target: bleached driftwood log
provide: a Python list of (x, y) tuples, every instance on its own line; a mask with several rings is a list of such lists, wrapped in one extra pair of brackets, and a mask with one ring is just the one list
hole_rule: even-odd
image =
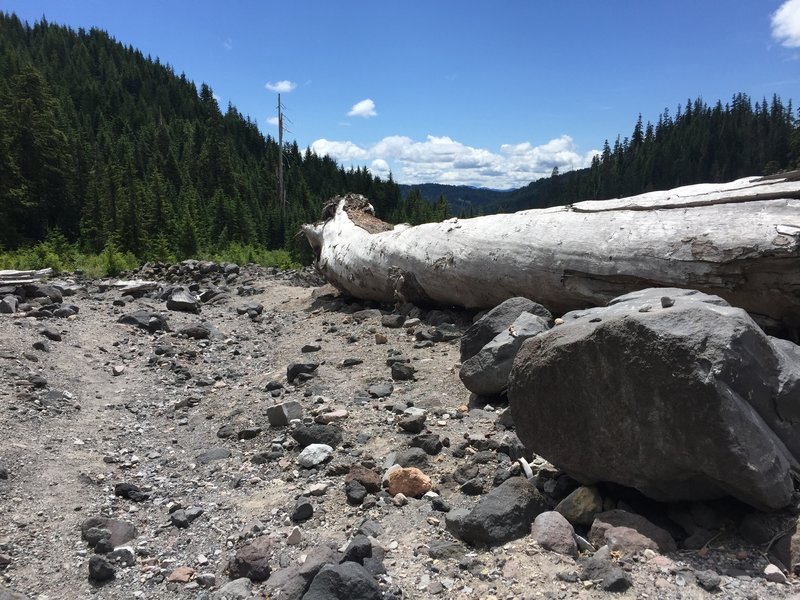
[(390, 226), (373, 217), (367, 199), (354, 195), (335, 199), (321, 223), (305, 225), (303, 230), (316, 254), (318, 269), (332, 284), (356, 297), (384, 301), (403, 300), (469, 307), (489, 307), (518, 294), (537, 301), (558, 313), (604, 303), (616, 296), (646, 287), (671, 286), (697, 289), (721, 296), (734, 305), (795, 327), (800, 323), (800, 183), (793, 174), (775, 178), (747, 178), (724, 184), (700, 184), (615, 200), (582, 202), (567, 206), (413, 226)]
[(53, 272), (52, 268), (45, 268), (47, 269), (33, 270), (0, 270), (0, 284), (5, 285), (23, 284), (38, 281), (43, 278), (51, 276)]

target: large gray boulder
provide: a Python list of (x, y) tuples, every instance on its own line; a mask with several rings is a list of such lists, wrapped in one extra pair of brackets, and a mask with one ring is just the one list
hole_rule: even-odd
[(731, 307), (722, 299), (692, 290), (647, 289), (615, 299), (609, 307), (567, 313), (564, 324), (527, 341), (517, 354), (509, 380), (508, 396), (518, 435), (527, 448), (546, 458), (584, 484), (609, 481), (632, 487), (657, 500), (708, 500), (729, 494), (760, 509), (778, 509), (789, 504), (793, 488), (790, 471), (797, 468), (800, 445), (800, 347), (768, 337), (743, 310)]
[(477, 394), (487, 396), (500, 394), (505, 390), (515, 355), (524, 341), (549, 329), (550, 325), (545, 318), (523, 311), (510, 326), (504, 329), (498, 334), (477, 353), (462, 364), (459, 375), (466, 388)]
[(475, 355), (496, 336), (511, 325), (524, 311), (543, 318), (552, 326), (553, 318), (547, 309), (533, 301), (523, 297), (513, 297), (503, 302), (485, 314), (464, 332), (461, 338), (460, 347), (460, 356), (462, 363)]

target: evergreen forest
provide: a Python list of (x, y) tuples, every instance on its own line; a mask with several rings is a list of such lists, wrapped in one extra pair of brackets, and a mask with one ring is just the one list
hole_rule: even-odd
[[(140, 260), (170, 260), (216, 254), (231, 248), (283, 250), (294, 263), (310, 259), (305, 242), (296, 235), (302, 223), (318, 220), (324, 202), (336, 195), (352, 191), (368, 197), (383, 220), (416, 224), (455, 215), (466, 216), (567, 204), (588, 198), (605, 199), (700, 182), (722, 182), (753, 174), (769, 174), (800, 167), (800, 115), (776, 96), (755, 101), (740, 92), (727, 104), (690, 100), (672, 114), (666, 109), (655, 124), (638, 119), (630, 136), (606, 143), (589, 168), (550, 176), (510, 192), (439, 186), (402, 188), (393, 180), (372, 176), (366, 168), (345, 169), (329, 157), (301, 150), (296, 142), (280, 145), (230, 104), (222, 110), (208, 84), (197, 85), (168, 65), (121, 44), (99, 29), (76, 30), (42, 21), (31, 25), (0, 11), (0, 251), (15, 251), (49, 239), (87, 253), (118, 251)], [(278, 161), (283, 161), (286, 183), (286, 203), (278, 202)]]

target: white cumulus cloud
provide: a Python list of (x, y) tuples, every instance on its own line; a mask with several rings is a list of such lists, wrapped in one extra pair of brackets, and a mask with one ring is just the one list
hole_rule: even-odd
[(391, 167), (396, 181), (409, 184), (433, 182), (503, 189), (520, 187), (551, 174), (555, 166), (562, 172), (587, 167), (597, 150), (580, 154), (571, 137), (564, 135), (537, 146), (527, 142), (502, 145), (498, 152), (470, 146), (446, 136), (429, 135), (424, 141), (416, 141), (406, 136), (389, 136), (368, 147), (363, 147), (349, 141), (316, 140), (310, 148), (319, 155), (328, 155), (344, 164), (370, 164), (373, 174), (385, 177)]
[(288, 93), (292, 91), (296, 88), (297, 84), (294, 82), (287, 80), (282, 80), (275, 83), (271, 82), (265, 83), (265, 88), (270, 91), (277, 93)]
[(376, 107), (374, 101), (368, 98), (353, 105), (351, 109), (347, 114), (347, 116), (355, 117), (354, 116), (366, 118), (377, 116)]
[(771, 16), (772, 36), (785, 47), (793, 48), (800, 47), (800, 0), (786, 0)]
[(370, 170), (373, 175), (386, 179), (391, 171), (389, 164), (383, 159), (376, 159), (372, 161), (370, 166)]
[(340, 162), (350, 162), (369, 159), (369, 155), (367, 151), (350, 141), (330, 141), (323, 138), (315, 141), (311, 144), (311, 151), (320, 156), (328, 155)]

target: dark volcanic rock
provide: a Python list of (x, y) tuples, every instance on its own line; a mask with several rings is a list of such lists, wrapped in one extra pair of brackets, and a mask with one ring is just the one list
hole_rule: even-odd
[(550, 328), (546, 319), (524, 311), (510, 326), (502, 331), (485, 345), (482, 349), (463, 363), (459, 372), (460, 377), (466, 388), (478, 395), (490, 396), (497, 395), (503, 392), (507, 386), (514, 358), (525, 340), (540, 334)]
[(406, 363), (396, 362), (391, 365), (391, 375), (394, 380), (399, 381), (412, 380), (416, 371), (416, 368)]
[(327, 565), (321, 569), (313, 580), (302, 600), (380, 600), (383, 595), (378, 585), (370, 573), (362, 566), (357, 563), (348, 561), (338, 565)]
[(200, 300), (190, 292), (182, 287), (178, 287), (173, 289), (166, 303), (167, 309), (175, 311), (189, 312), (196, 314), (200, 312)]
[(460, 351), (462, 363), (474, 356), (487, 344), (500, 333), (507, 328), (524, 312), (541, 317), (551, 326), (553, 319), (549, 311), (542, 306), (526, 298), (520, 297), (514, 297), (505, 301), (488, 312), (465, 331), (461, 339)]
[(328, 424), (312, 424), (297, 427), (291, 434), (293, 438), (297, 441), (302, 449), (311, 444), (324, 444), (329, 446), (334, 449), (342, 443), (342, 430), (338, 427)]
[(498, 544), (528, 535), (534, 518), (548, 508), (544, 499), (532, 484), (522, 477), (513, 477), (485, 495), (472, 510), (465, 514), (455, 510), (448, 512), (446, 523), (449, 531), (461, 539), (472, 544)]
[[(606, 480), (634, 488), (657, 500), (705, 500), (731, 495), (760, 509), (777, 509), (789, 504), (793, 488), (790, 466), (800, 458), (800, 347), (768, 337), (743, 310), (729, 307), (722, 299), (690, 290), (654, 289), (621, 296), (608, 307), (564, 314), (564, 324), (527, 341), (517, 355), (509, 380), (510, 406), (518, 435), (526, 446), (585, 484)], [(666, 294), (676, 302), (664, 309), (659, 299)]]
[(289, 383), (293, 383), (301, 375), (310, 375), (314, 373), (320, 365), (317, 363), (310, 362), (308, 363), (292, 363), (287, 368), (287, 379)]
[(117, 322), (122, 324), (126, 324), (136, 326), (146, 330), (151, 333), (158, 331), (170, 331), (167, 319), (159, 313), (141, 310), (121, 316)]
[(92, 555), (89, 560), (88, 567), (88, 574), (89, 580), (95, 583), (103, 583), (114, 579), (115, 575), (115, 568), (104, 558), (97, 555)]

